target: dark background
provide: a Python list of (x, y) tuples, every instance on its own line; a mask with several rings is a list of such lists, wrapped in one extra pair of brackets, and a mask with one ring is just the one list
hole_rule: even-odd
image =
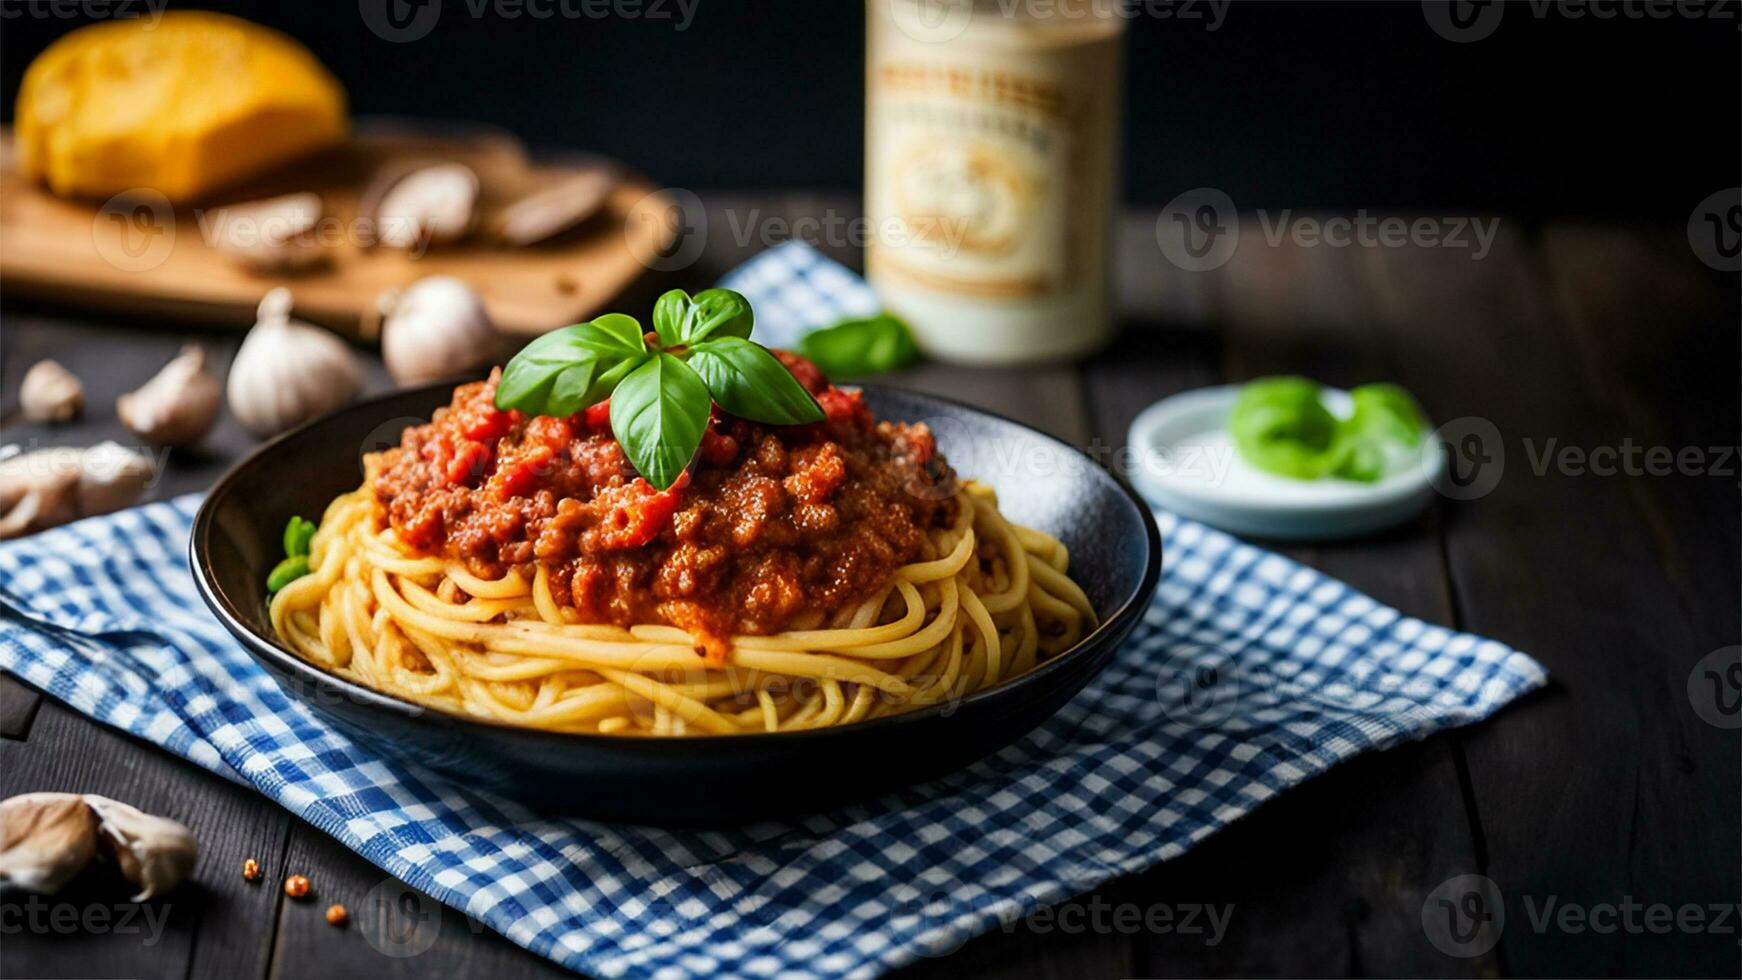
[[(1742, 174), (1742, 41), (1738, 3), (1707, 10), (1705, 19), (1629, 17), (1620, 2), (1596, 0), (1608, 20), (1532, 3), (1511, 3), (1491, 37), (1456, 44), (1433, 32), (1420, 2), (1271, 3), (1233, 2), (1214, 31), (1207, 5), (1175, 6), (1172, 17), (1136, 16), (1129, 29), (1125, 182), (1129, 201), (1154, 205), (1195, 186), (1219, 186), (1242, 208), (1453, 209), (1538, 217), (1589, 216), (1682, 225), (1696, 203)], [(666, 184), (697, 189), (779, 187), (857, 189), (861, 177), (864, 5), (854, 0), (694, 0), (694, 18), (684, 31), (669, 0), (670, 19), (561, 17), (553, 0), (537, 0), (512, 19), (492, 0), (449, 0), (426, 38), (391, 44), (367, 30), (359, 10), (398, 0), (248, 1), (170, 5), (219, 8), (285, 30), (310, 47), (343, 81), (357, 114), (431, 115), (501, 124), (535, 146), (589, 149), (626, 159)], [(14, 6), (0, 24), (0, 110), (9, 121), (19, 81), (30, 58), (56, 37), (87, 21), (42, 3)]]

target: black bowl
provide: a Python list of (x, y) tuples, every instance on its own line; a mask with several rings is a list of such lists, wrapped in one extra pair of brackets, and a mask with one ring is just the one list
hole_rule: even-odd
[(957, 472), (994, 486), (1008, 518), (1058, 536), (1071, 550), (1070, 575), (1084, 588), (1103, 622), (1078, 645), (1020, 677), (952, 704), (818, 731), (663, 739), (541, 732), (436, 710), (367, 689), (306, 663), (278, 641), (269, 623), (263, 583), (282, 553), (281, 531), (292, 514), (316, 519), (331, 499), (361, 483), (361, 454), (398, 444), (402, 428), (425, 421), (450, 398), (451, 384), (437, 384), (358, 402), (267, 443), (222, 476), (203, 503), (193, 524), (189, 554), (200, 593), (224, 624), (291, 694), (367, 746), (536, 806), (603, 819), (666, 824), (705, 824), (807, 812), (944, 774), (1000, 749), (1045, 721), (1099, 672), (1137, 621), (1158, 583), (1160, 540), (1150, 511), (1129, 488), (1072, 447), (1018, 423), (948, 400), (884, 388), (865, 389), (878, 417), (930, 423)]

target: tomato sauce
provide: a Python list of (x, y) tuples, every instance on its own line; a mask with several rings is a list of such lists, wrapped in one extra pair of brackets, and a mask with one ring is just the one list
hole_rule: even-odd
[(370, 456), (367, 469), (382, 521), (415, 551), (460, 559), (475, 573), (494, 577), (513, 567), (530, 577), (537, 565), (548, 569), (554, 597), (588, 623), (671, 624), (700, 637), (711, 656), (723, 657), (728, 635), (774, 633), (797, 621), (812, 626), (886, 585), (897, 567), (920, 558), (926, 533), (955, 520), (955, 478), (925, 425), (876, 421), (858, 392), (835, 388), (807, 360), (778, 352), (826, 411), (824, 422), (800, 426), (770, 426), (735, 418), (715, 408), (694, 464), (672, 488), (658, 492), (636, 474), (609, 429), (608, 410), (596, 407), (567, 418), (527, 417), (493, 407), (497, 378), (461, 386), (430, 423), (405, 430), (400, 447)]

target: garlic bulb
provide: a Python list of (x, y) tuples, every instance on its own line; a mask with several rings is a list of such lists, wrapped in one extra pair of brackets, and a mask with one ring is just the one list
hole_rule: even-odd
[(0, 458), (0, 539), (17, 537), (83, 518), (111, 512), (136, 503), (156, 476), (152, 460), (111, 441), (87, 448), (67, 447), (53, 448)]
[(249, 271), (265, 274), (305, 271), (329, 261), (331, 251), (323, 247), (314, 233), (322, 215), (322, 203), (318, 193), (302, 192), (234, 205), (219, 210), (214, 217), (212, 247)]
[(362, 386), (362, 368), (354, 352), (335, 335), (289, 317), (293, 296), (282, 286), (269, 292), (259, 305), (258, 320), (239, 349), (229, 371), (227, 390), (230, 409), (247, 429), (259, 436), (270, 436), (326, 412), (350, 400)]
[(120, 397), (117, 402), (117, 414), (128, 430), (147, 442), (158, 446), (181, 446), (195, 442), (208, 432), (216, 419), (222, 395), (220, 384), (206, 369), (206, 352), (198, 345), (189, 345), (140, 389)]
[(31, 421), (48, 422), (64, 422), (75, 418), (83, 409), (83, 389), (80, 380), (56, 361), (45, 359), (32, 366), (25, 375), (20, 386), (20, 402), (25, 417)]
[(389, 372), (397, 383), (406, 385), (453, 376), (495, 361), (500, 340), (479, 296), (463, 281), (446, 275), (420, 279), (401, 291), (383, 296), (382, 353)]
[(365, 195), (361, 214), (374, 223), (376, 242), (385, 246), (418, 251), (458, 240), (470, 231), (475, 220), (480, 187), (479, 179), (472, 169), (460, 163), (442, 163), (380, 176)]
[(175, 821), (147, 814), (130, 805), (92, 794), (43, 792), (17, 795), (0, 803), (0, 883), (42, 894), (54, 894), (88, 865), (99, 853), (116, 861), (123, 875), (142, 889), (130, 900), (138, 902), (166, 893), (186, 878), (198, 854), (197, 841), (187, 827)]

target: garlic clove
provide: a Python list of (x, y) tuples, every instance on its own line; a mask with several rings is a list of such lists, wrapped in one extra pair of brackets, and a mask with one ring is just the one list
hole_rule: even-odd
[(77, 508), (81, 517), (97, 516), (125, 508), (137, 502), (154, 480), (156, 473), (152, 460), (142, 454), (126, 448), (113, 441), (106, 441), (83, 451), (76, 491)]
[(21, 407), (27, 419), (40, 422), (65, 422), (73, 419), (81, 412), (83, 405), (83, 388), (78, 378), (56, 361), (46, 358), (32, 366), (24, 376), (19, 390)]
[(197, 441), (209, 431), (217, 417), (222, 394), (219, 382), (206, 368), (206, 352), (198, 345), (189, 345), (140, 389), (120, 397), (117, 402), (117, 414), (129, 431), (150, 444), (161, 446), (184, 446)]
[(433, 276), (416, 281), (398, 293), (383, 297), (382, 354), (389, 372), (397, 384), (406, 385), (455, 376), (493, 362), (500, 352), (500, 339), (480, 298), (466, 282), (450, 276)]
[(291, 319), (292, 294), (281, 286), (267, 293), (259, 307), (259, 319), (242, 343), (231, 365), (227, 383), (227, 396), (232, 412), (245, 427), (260, 437), (273, 435), (331, 410), (350, 400), (362, 388), (363, 370), (355, 353), (339, 337), (311, 325)]
[(365, 193), (360, 213), (373, 227), (376, 244), (419, 252), (428, 247), (448, 244), (465, 236), (471, 229), (475, 220), (480, 187), (478, 176), (471, 168), (459, 163), (442, 163), (380, 174)]
[(97, 845), (97, 818), (79, 794), (42, 792), (14, 796), (0, 803), (0, 884), (42, 894), (54, 894), (86, 867), (95, 854)]
[(503, 209), (497, 223), (497, 236), (510, 246), (525, 246), (544, 241), (584, 222), (603, 206), (618, 181), (609, 170), (597, 169), (581, 173), (526, 196)]
[(0, 459), (0, 539), (13, 538), (88, 517), (119, 510), (138, 501), (156, 474), (151, 459), (111, 441), (90, 448), (60, 447), (31, 452)]
[(116, 861), (125, 877), (141, 888), (130, 900), (141, 901), (172, 891), (191, 872), (198, 855), (198, 842), (187, 826), (173, 820), (145, 813), (130, 805), (92, 794), (85, 794), (84, 801), (97, 816), (97, 841), (102, 850)]
[(331, 257), (330, 250), (323, 247), (314, 234), (323, 212), (321, 197), (313, 192), (301, 192), (230, 206), (217, 211), (211, 224), (211, 244), (216, 250), (244, 268), (257, 273), (287, 273), (304, 271), (326, 263)]
[(100, 854), (115, 860), (123, 875), (141, 888), (131, 901), (143, 901), (171, 891), (190, 874), (198, 855), (197, 841), (188, 827), (169, 819), (148, 814), (132, 806), (95, 794), (28, 793), (0, 802), (0, 883), (42, 894), (54, 894)]

